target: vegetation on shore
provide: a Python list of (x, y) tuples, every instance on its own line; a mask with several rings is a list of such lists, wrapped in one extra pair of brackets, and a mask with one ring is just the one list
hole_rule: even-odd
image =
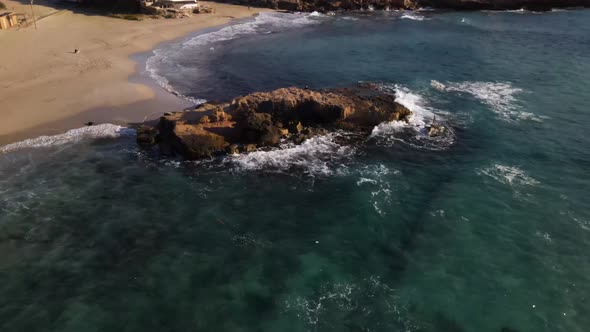
[(147, 17), (152, 17), (147, 15), (135, 13), (117, 13), (115, 14), (111, 14), (109, 15), (110, 17), (122, 19), (136, 21), (140, 21)]
[[(502, 10), (523, 9), (543, 11), (561, 7), (590, 7), (590, 0), (480, 0), (476, 1), (466, 0), (348, 0), (344, 1), (338, 0), (213, 0), (218, 2), (277, 9), (292, 11), (301, 11), (305, 12), (320, 11), (320, 12), (345, 10), (357, 10), (371, 8), (378, 10), (394, 9), (414, 9), (426, 7), (462, 10), (482, 10), (487, 9)], [(135, 14), (143, 12), (145, 14), (157, 14), (150, 11), (146, 12), (140, 5), (140, 1), (132, 0), (84, 0), (80, 3), (85, 7), (117, 14)], [(129, 16), (120, 18), (136, 20), (136, 17)], [(5, 6), (0, 1), (0, 10)], [(170, 14), (167, 18), (172, 18), (177, 16)]]
[(230, 3), (294, 11), (302, 11), (306, 12), (317, 11), (323, 12), (327, 11), (350, 10), (358, 10), (372, 8), (376, 10), (395, 9), (415, 9), (427, 7), (444, 9), (465, 10), (510, 10), (523, 9), (539, 11), (551, 10), (552, 8), (573, 7), (590, 7), (590, 0), (362, 0), (247, 0), (215, 0), (221, 2), (226, 2)]

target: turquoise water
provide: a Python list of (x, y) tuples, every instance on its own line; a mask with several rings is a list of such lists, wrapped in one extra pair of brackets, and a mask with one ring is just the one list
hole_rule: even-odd
[[(65, 135), (33, 140), (2, 148), (0, 156), (0, 331), (555, 331), (588, 331), (590, 284), (590, 204), (588, 200), (590, 153), (586, 126), (590, 120), (590, 11), (568, 11), (545, 13), (364, 13), (334, 17), (270, 14), (157, 50), (147, 67), (169, 90), (192, 99), (225, 99), (239, 94), (291, 85), (308, 85), (313, 88), (354, 85), (357, 81), (377, 81), (417, 114), (411, 126), (394, 123), (379, 126), (368, 140), (355, 140), (345, 133), (314, 139), (301, 146), (193, 163), (159, 159), (154, 152), (137, 150), (131, 130), (107, 124), (76, 130)], [(426, 139), (420, 132), (422, 121), (435, 115), (453, 127), (452, 135), (439, 140)]]

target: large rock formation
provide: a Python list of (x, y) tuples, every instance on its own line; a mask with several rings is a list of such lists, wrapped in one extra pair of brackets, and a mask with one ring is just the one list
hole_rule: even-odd
[(396, 102), (394, 96), (377, 91), (371, 84), (365, 84), (359, 87), (316, 91), (297, 88), (284, 88), (269, 92), (260, 92), (237, 98), (228, 103), (208, 103), (200, 105), (194, 110), (164, 114), (155, 127), (145, 126), (138, 127), (137, 142), (143, 146), (158, 145), (161, 153), (165, 155), (181, 155), (188, 159), (198, 159), (226, 153), (248, 152), (260, 147), (276, 146), (283, 137), (298, 144), (307, 138), (339, 129), (367, 134), (379, 123), (396, 120), (401, 121), (407, 120), (412, 112)]
[(590, 6), (590, 0), (415, 0), (417, 1), (411, 0), (422, 7), (429, 6), (427, 7), (466, 10), (508, 10), (523, 9), (543, 11), (550, 10), (553, 8), (558, 8), (584, 6)]
[[(322, 12), (344, 10), (356, 10), (372, 8), (377, 10), (390, 9), (414, 9), (428, 7), (444, 9), (467, 10), (480, 10), (484, 9), (501, 10), (527, 9), (538, 11), (549, 10), (553, 8), (576, 7), (590, 7), (590, 0), (215, 0), (219, 2), (271, 8), (292, 11), (318, 11)], [(108, 9), (109, 12), (119, 13), (138, 12), (147, 10), (140, 6), (140, 2), (135, 0), (80, 0), (81, 5), (89, 7)]]
[(526, 9), (533, 10), (549, 10), (554, 8), (590, 6), (590, 0), (219, 0), (217, 1), (248, 5), (252, 5), (294, 11), (329, 11), (366, 9), (370, 7), (379, 10), (388, 8), (393, 9), (414, 9), (428, 7), (445, 9), (466, 10), (481, 10), (485, 9), (500, 10)]

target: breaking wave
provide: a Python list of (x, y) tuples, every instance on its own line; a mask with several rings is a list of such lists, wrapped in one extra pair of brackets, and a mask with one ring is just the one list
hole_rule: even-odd
[(256, 16), (254, 20), (238, 24), (230, 25), (219, 30), (212, 32), (199, 35), (183, 42), (182, 46), (187, 47), (191, 47), (208, 45), (217, 42), (231, 40), (244, 36), (265, 33), (269, 31), (275, 32), (287, 29), (302, 27), (322, 23), (316, 18), (322, 18), (327, 16), (316, 12), (308, 14), (284, 13), (262, 13)]
[(443, 92), (451, 92), (468, 93), (483, 103), (490, 107), (492, 111), (502, 119), (508, 121), (527, 120), (542, 121), (543, 117), (538, 116), (533, 113), (523, 111), (516, 96), (525, 90), (515, 87), (509, 82), (475, 82), (471, 81), (456, 83), (449, 82), (445, 84), (434, 80), (430, 82), (433, 88)]
[[(163, 89), (172, 94), (182, 99), (189, 101), (195, 105), (199, 105), (206, 102), (206, 99), (195, 98), (185, 95), (181, 93), (174, 89), (167, 78), (159, 74), (159, 72), (152, 65), (148, 65), (147, 63), (150, 63), (151, 59), (155, 59), (153, 57), (147, 60), (146, 67), (146, 69), (152, 79), (154, 79)], [(154, 51), (154, 55), (160, 52)]]
[(446, 123), (444, 117), (445, 113), (431, 108), (425, 98), (421, 95), (401, 85), (382, 84), (377, 87), (383, 92), (394, 94), (398, 103), (409, 109), (412, 113), (408, 121), (394, 121), (382, 123), (374, 127), (370, 137), (376, 139), (381, 143), (391, 144), (397, 141), (401, 141), (418, 148), (425, 148), (434, 150), (445, 149), (454, 143), (454, 134), (452, 130), (449, 126), (445, 126), (447, 129), (444, 135), (437, 137), (429, 137), (427, 131), (428, 126), (434, 122), (439, 123)]
[(460, 23), (469, 25), (471, 24), (471, 20), (470, 20), (466, 18), (462, 18), (460, 22)]
[(520, 186), (524, 185), (529, 186), (537, 185), (540, 183), (538, 181), (529, 176), (522, 170), (516, 167), (499, 164), (496, 164), (492, 166), (482, 169), (476, 171), (478, 175), (484, 175), (489, 177), (495, 180), (500, 183), (509, 185), (511, 186), (516, 185)]
[[(184, 68), (173, 59), (181, 54), (190, 54), (191, 50), (208, 48), (213, 51), (215, 50), (214, 45), (219, 42), (231, 40), (250, 35), (265, 34), (281, 31), (287, 29), (297, 28), (322, 23), (328, 16), (316, 12), (309, 14), (277, 13), (261, 13), (252, 20), (246, 22), (230, 25), (215, 31), (198, 35), (183, 42), (169, 47), (154, 50), (152, 55), (146, 62), (146, 71), (156, 82), (166, 90), (171, 93), (195, 104), (201, 104), (207, 100), (187, 96), (176, 90), (165, 76), (171, 72), (180, 72), (190, 70), (190, 68)], [(194, 73), (195, 76), (200, 73)]]
[(543, 14), (559, 12), (563, 11), (567, 11), (567, 9), (559, 8), (554, 8), (550, 10), (542, 11), (537, 11), (520, 8), (522, 9), (506, 10), (483, 10), (482, 12), (494, 14), (502, 14), (506, 13), (513, 14), (522, 14), (520, 15), (528, 14), (532, 14), (536, 15)]
[(89, 126), (70, 130), (65, 133), (51, 136), (42, 136), (35, 138), (25, 140), (0, 147), (0, 153), (7, 153), (18, 150), (30, 148), (44, 148), (79, 142), (85, 139), (110, 138), (115, 138), (125, 136), (135, 136), (135, 130), (129, 128), (111, 124), (98, 124), (100, 125)]
[(345, 172), (346, 166), (341, 162), (353, 155), (355, 151), (354, 147), (339, 144), (338, 139), (342, 138), (343, 133), (332, 133), (330, 134), (311, 138), (298, 145), (291, 143), (285, 143), (274, 149), (266, 151), (261, 150), (244, 154), (229, 156), (227, 159), (241, 170), (261, 170), (279, 172), (286, 172), (294, 170), (299, 170), (306, 174), (314, 176), (319, 175), (331, 175)]
[(316, 11), (313, 12), (308, 15), (311, 17), (323, 17), (328, 15), (326, 15)]
[(424, 16), (413, 13), (404, 12), (401, 17), (401, 19), (406, 19), (418, 21), (428, 20), (428, 18), (424, 17)]

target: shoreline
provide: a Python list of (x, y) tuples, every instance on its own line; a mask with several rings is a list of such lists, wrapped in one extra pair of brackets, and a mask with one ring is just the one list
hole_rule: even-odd
[[(0, 98), (4, 101), (0, 114), (3, 120), (0, 124), (0, 146), (39, 136), (60, 134), (72, 129), (83, 127), (85, 122), (110, 123), (126, 126), (155, 114), (180, 110), (193, 104), (173, 94), (166, 90), (144, 72), (145, 61), (154, 50), (190, 37), (231, 24), (237, 19), (245, 19), (273, 10), (204, 2), (216, 9), (216, 14), (199, 14), (189, 18), (168, 20), (164, 19), (148, 19), (138, 22), (99, 16), (88, 16), (70, 11), (64, 11), (38, 21), (39, 30), (30, 27), (17, 31), (1, 31), (0, 39), (8, 51), (0, 56), (0, 75), (5, 79), (0, 86)], [(74, 54), (64, 46), (67, 41), (82, 51), (78, 54)], [(31, 50), (40, 48), (47, 56), (43, 57)], [(81, 27), (77, 32), (72, 25)]]
[[(155, 118), (159, 114), (170, 111), (176, 111), (191, 107), (193, 103), (165, 89), (145, 71), (146, 62), (154, 50), (209, 32), (250, 19), (261, 13), (274, 11), (266, 8), (248, 8), (244, 6), (202, 2), (218, 9), (215, 14), (202, 14), (183, 19), (148, 19), (138, 22), (100, 16), (94, 16), (63, 10), (39, 21), (39, 31), (49, 31), (48, 40), (43, 40), (43, 46), (50, 48), (47, 52), (58, 58), (57, 68), (50, 67), (46, 78), (43, 72), (37, 74), (34, 66), (17, 75), (11, 67), (21, 69), (27, 65), (19, 67), (22, 53), (11, 50), (11, 46), (23, 46), (9, 43), (16, 41), (21, 34), (29, 43), (38, 31), (30, 27), (17, 31), (0, 30), (0, 40), (7, 45), (8, 62), (5, 54), (0, 54), (0, 77), (4, 78), (8, 71), (8, 79), (0, 84), (0, 98), (3, 102), (0, 111), (0, 146), (40, 136), (61, 134), (71, 129), (83, 127), (86, 122), (107, 123), (124, 126)], [(74, 55), (67, 49), (59, 56), (52, 47), (53, 42), (62, 43), (61, 33), (68, 29), (73, 17), (78, 25), (91, 20), (84, 28), (100, 29), (106, 22), (124, 36), (110, 35), (104, 39), (91, 39), (102, 46), (94, 49), (82, 48), (80, 54)], [(27, 53), (25, 60), (36, 65), (53, 65), (50, 59), (31, 56)], [(80, 68), (82, 64), (63, 62), (64, 58), (87, 61), (91, 57), (89, 73)], [(105, 55), (111, 48), (119, 52), (113, 56)], [(122, 36), (127, 44), (114, 46)], [(66, 69), (66, 75), (55, 74), (55, 70)], [(68, 89), (73, 87), (77, 91), (85, 91), (78, 94)], [(30, 97), (41, 90), (41, 96)], [(85, 89), (90, 89), (92, 96), (87, 95)], [(84, 35), (83, 40), (91, 38)], [(18, 87), (12, 87), (15, 81)], [(65, 25), (64, 17), (68, 19)]]
[[(135, 84), (141, 84), (150, 87), (156, 95), (151, 101), (155, 101), (163, 99), (169, 99), (169, 104), (176, 104), (182, 108), (197, 106), (191, 101), (183, 98), (161, 86), (146, 70), (148, 59), (154, 55), (154, 51), (160, 49), (165, 48), (184, 41), (189, 40), (198, 36), (219, 30), (229, 26), (235, 25), (245, 21), (253, 19), (259, 15), (262, 11), (258, 12), (254, 12), (252, 15), (238, 18), (233, 18), (225, 23), (217, 25), (205, 27), (189, 32), (171, 40), (166, 40), (159, 43), (149, 50), (135, 53), (128, 56), (135, 64), (135, 72), (129, 76), (129, 82)], [(161, 113), (168, 111), (164, 109)], [(177, 109), (171, 110), (176, 111)]]

